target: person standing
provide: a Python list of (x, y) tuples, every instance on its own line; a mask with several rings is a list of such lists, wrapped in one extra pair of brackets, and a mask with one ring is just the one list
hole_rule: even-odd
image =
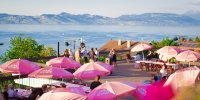
[(95, 61), (98, 61), (99, 56), (99, 52), (97, 48), (95, 48), (95, 56), (96, 54), (95, 59), (96, 57)]
[(74, 59), (74, 54), (70, 48), (69, 51), (69, 58)]
[(92, 90), (96, 88), (97, 87), (103, 83), (99, 82), (100, 78), (100, 76), (98, 74), (95, 78), (95, 81), (92, 82), (90, 86), (90, 90)]
[(95, 59), (96, 54), (95, 53), (93, 48), (90, 48), (92, 49), (88, 52), (89, 58), (90, 59)]
[(76, 62), (81, 63), (81, 53), (80, 55), (81, 48), (77, 48), (79, 49), (75, 52), (75, 58)]
[(88, 54), (86, 49), (86, 45), (84, 48), (83, 46), (83, 50), (81, 52), (83, 56), (84, 60), (84, 64), (85, 64), (89, 61), (87, 61)]
[(113, 52), (112, 55), (113, 53), (112, 58), (112, 62), (114, 67), (117, 67), (117, 62), (116, 64), (117, 60), (116, 51), (117, 50), (113, 49)]

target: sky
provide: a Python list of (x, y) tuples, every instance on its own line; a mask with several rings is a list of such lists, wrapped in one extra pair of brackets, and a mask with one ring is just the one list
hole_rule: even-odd
[(111, 17), (116, 17), (127, 14), (136, 14), (151, 13), (155, 12), (162, 13), (171, 13), (182, 14), (189, 10), (200, 10), (200, 0), (0, 0), (0, 13), (4, 13), (22, 15), (28, 15), (37, 16), (43, 14), (58, 14), (64, 12), (66, 12), (72, 14), (84, 14), (99, 15)]

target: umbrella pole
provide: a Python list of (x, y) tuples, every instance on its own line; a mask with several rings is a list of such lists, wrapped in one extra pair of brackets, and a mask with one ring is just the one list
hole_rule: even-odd
[(142, 49), (143, 60), (144, 62), (144, 53)]
[(18, 83), (19, 85), (18, 85), (20, 89), (20, 73), (19, 74), (19, 82)]
[(190, 66), (190, 61), (189, 63), (189, 68)]

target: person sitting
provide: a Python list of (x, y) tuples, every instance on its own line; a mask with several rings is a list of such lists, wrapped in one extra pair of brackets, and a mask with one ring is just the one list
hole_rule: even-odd
[(14, 85), (13, 84), (9, 84), (8, 86), (9, 90), (7, 91), (9, 100), (19, 100), (20, 98), (20, 97), (14, 89)]
[(130, 51), (125, 55), (125, 56), (127, 63), (130, 63), (131, 59), (132, 59)]
[(68, 49), (67, 49), (63, 52), (64, 53), (59, 56), (64, 56), (69, 58), (70, 55)]
[(162, 77), (167, 76), (166, 64), (164, 62), (164, 65), (163, 65), (161, 70), (160, 71), (161, 77), (164, 78)]
[(35, 88), (30, 95), (29, 94), (28, 100), (35, 100), (39, 99), (39, 98), (43, 93), (47, 92), (47, 85), (45, 84), (43, 84), (41, 88)]
[(92, 90), (96, 88), (97, 87), (103, 83), (99, 82), (100, 78), (100, 76), (98, 74), (95, 78), (95, 81), (92, 82), (90, 86), (91, 91)]
[(62, 83), (60, 84), (60, 88), (66, 88), (66, 84)]
[[(6, 87), (2, 87), (2, 91), (1, 95), (3, 100), (8, 100), (8, 94), (6, 90)], [(1, 99), (0, 98), (0, 100), (1, 100)]]
[(170, 61), (172, 62), (170, 63), (175, 63), (176, 61), (175, 57), (174, 57), (173, 58), (172, 57)]
[(73, 84), (78, 84), (76, 80), (75, 82), (74, 78), (71, 82)]

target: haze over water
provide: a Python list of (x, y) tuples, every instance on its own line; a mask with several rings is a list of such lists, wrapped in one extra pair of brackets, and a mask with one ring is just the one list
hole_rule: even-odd
[[(57, 42), (60, 42), (60, 53), (62, 53), (66, 48), (70, 48), (73, 49), (73, 45), (66, 47), (64, 44), (66, 38), (78, 39), (83, 38), (84, 42), (86, 45), (88, 51), (91, 47), (95, 48), (99, 48), (102, 46), (111, 39), (116, 40), (120, 39), (125, 40), (142, 41), (147, 41), (149, 42), (153, 40), (158, 41), (160, 41), (167, 36), (172, 39), (175, 35), (179, 35), (184, 36), (187, 38), (189, 37), (194, 38), (198, 35), (200, 34), (200, 27), (161, 27), (139, 26), (112, 26), (100, 25), (96, 26), (90, 25), (0, 25), (0, 43), (4, 43), (4, 45), (0, 47), (0, 55), (1, 55), (8, 49), (10, 44), (9, 42), (11, 37), (17, 36), (24, 33), (25, 37), (30, 36), (34, 39), (40, 44), (44, 44), (46, 46), (50, 46), (54, 48), (56, 50), (57, 46)], [(80, 42), (76, 42), (76, 49), (80, 46)]]

